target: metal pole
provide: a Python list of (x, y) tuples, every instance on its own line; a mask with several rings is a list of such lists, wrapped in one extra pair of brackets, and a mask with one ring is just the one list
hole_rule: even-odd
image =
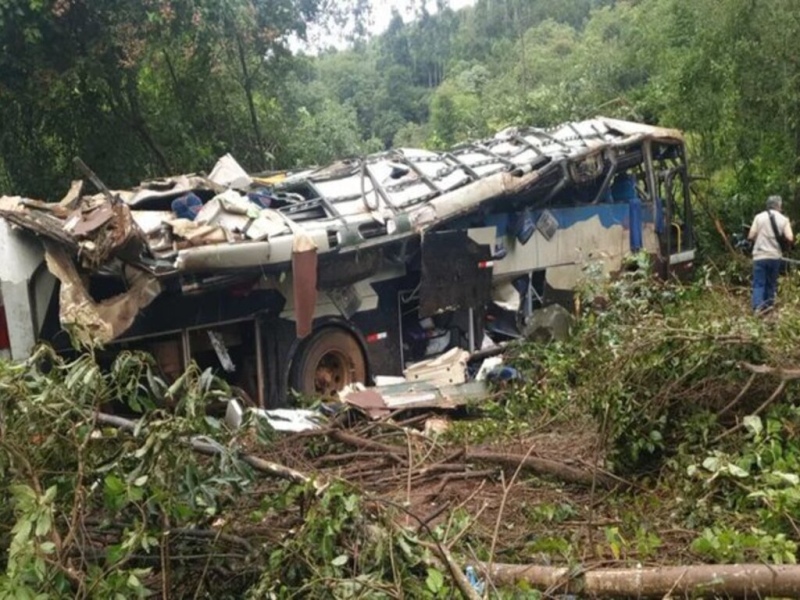
[(191, 348), (190, 343), (189, 332), (186, 328), (181, 331), (181, 340), (183, 359), (183, 366), (184, 370), (188, 369), (191, 361)]
[(256, 359), (258, 398), (259, 408), (265, 408), (265, 398), (264, 389), (265, 383), (263, 359), (262, 338), (260, 323), (259, 318), (254, 319), (256, 354)]
[(468, 336), (469, 350), (470, 354), (474, 353), (476, 349), (475, 331), (474, 320), (474, 309), (469, 307), (468, 312), (469, 323)]

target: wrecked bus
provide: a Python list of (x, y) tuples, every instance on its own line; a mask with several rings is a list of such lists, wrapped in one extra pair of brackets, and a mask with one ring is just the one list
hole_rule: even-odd
[(123, 349), (144, 349), (153, 354), (166, 380), (176, 377), (193, 360), (216, 371), (262, 406), (283, 406), (291, 393), (331, 395), (351, 382), (368, 382), (378, 375), (403, 375), (409, 366), (457, 347), (475, 352), (490, 341), (519, 335), (536, 308), (569, 298), (589, 264), (600, 265), (606, 274), (620, 270), (626, 255), (641, 250), (650, 254), (662, 275), (691, 267), (695, 252), (684, 141), (679, 131), (601, 117), (548, 129), (517, 128), (443, 152), (398, 149), (297, 172), (261, 176), (248, 174), (229, 156), (222, 157), (209, 174), (192, 174), (147, 181), (134, 189), (110, 192), (94, 178), (99, 193), (88, 193), (82, 181), (75, 181), (63, 200), (51, 202), (8, 196), (0, 198), (0, 278), (7, 330), (0, 337), (13, 359), (23, 359), (41, 339), (66, 352), (70, 347), (68, 333), (83, 343), (98, 343), (109, 356)]

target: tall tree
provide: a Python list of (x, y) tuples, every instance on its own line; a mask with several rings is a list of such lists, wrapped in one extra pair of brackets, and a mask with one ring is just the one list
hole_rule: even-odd
[[(329, 15), (335, 4), (328, 0), (55, 0), (28, 0), (0, 5), (0, 123), (0, 151), (14, 191), (38, 195), (54, 194), (71, 175), (70, 158), (78, 152), (114, 185), (126, 184), (138, 176), (207, 166), (210, 154), (232, 148), (250, 168), (263, 168), (277, 149), (268, 142), (264, 125), (281, 118), (280, 83), (290, 64), (289, 35), (303, 36), (308, 22)], [(338, 12), (360, 2), (338, 3)]]

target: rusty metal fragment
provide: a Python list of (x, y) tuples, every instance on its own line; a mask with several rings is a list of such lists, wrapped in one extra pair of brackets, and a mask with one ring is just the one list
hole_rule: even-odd
[(9, 223), (58, 242), (64, 246), (73, 250), (77, 250), (77, 243), (75, 239), (63, 230), (63, 220), (48, 210), (32, 210), (35, 201), (17, 196), (2, 196), (0, 200), (0, 216), (6, 219)]
[(309, 335), (312, 330), (312, 323), (317, 300), (317, 248), (309, 236), (296, 235), (292, 256), (293, 291), (294, 295), (296, 323), (296, 336), (301, 339)]
[(114, 215), (111, 205), (106, 203), (100, 205), (90, 206), (75, 210), (68, 218), (64, 226), (65, 231), (79, 237), (86, 236), (106, 224)]
[(71, 210), (75, 209), (83, 194), (84, 188), (84, 180), (76, 180), (71, 182), (70, 188), (63, 198), (59, 201), (58, 205), (66, 209)]
[(99, 302), (92, 299), (74, 261), (66, 250), (51, 241), (45, 241), (47, 269), (61, 282), (60, 291), (60, 319), (63, 326), (67, 329), (82, 343), (88, 345), (95, 343), (104, 344), (118, 337), (130, 327), (140, 310), (149, 305), (162, 291), (161, 285), (156, 278), (142, 271), (134, 271), (129, 278), (130, 287), (127, 292)]

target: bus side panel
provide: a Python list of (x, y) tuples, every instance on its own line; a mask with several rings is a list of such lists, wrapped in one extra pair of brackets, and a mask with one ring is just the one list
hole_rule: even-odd
[(28, 357), (37, 342), (54, 293), (56, 289), (56, 280), (44, 266), (44, 250), (39, 240), (29, 233), (12, 229), (5, 220), (0, 219), (0, 256), (4, 257), (0, 262), (0, 279), (3, 302), (8, 328), (8, 334), (12, 359), (21, 360)]
[[(630, 207), (625, 203), (606, 203), (602, 204), (552, 208), (546, 209), (558, 224), (549, 240), (538, 228), (525, 245), (512, 236), (505, 237), (505, 256), (494, 261), (494, 284), (507, 282), (532, 271), (546, 269), (547, 288), (557, 291), (572, 292), (581, 279), (587, 276), (586, 265), (596, 263), (602, 266), (605, 276), (618, 271), (622, 268), (623, 258), (631, 252)], [(642, 220), (642, 234), (643, 250), (652, 253), (659, 251), (652, 212), (643, 207)], [(532, 213), (533, 221), (537, 222), (545, 210), (539, 210)]]

